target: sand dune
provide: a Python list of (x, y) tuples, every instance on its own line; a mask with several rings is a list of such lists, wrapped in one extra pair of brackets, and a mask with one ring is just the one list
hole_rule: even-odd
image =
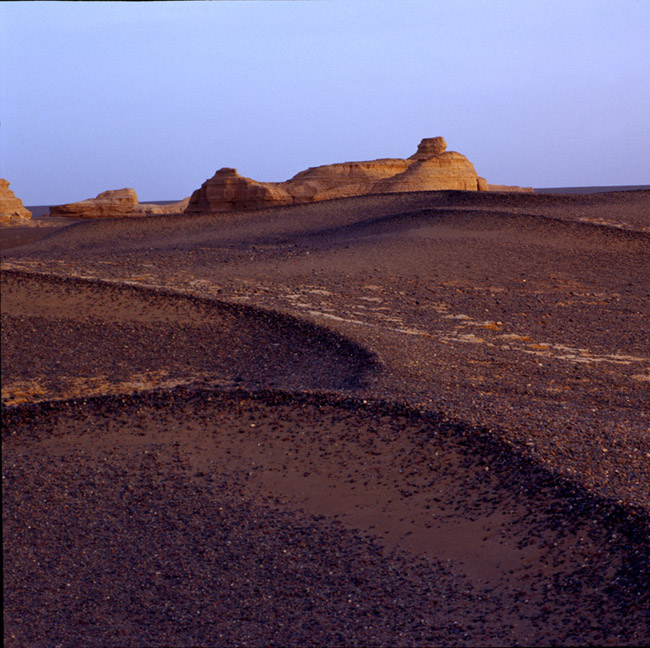
[(648, 584), (650, 488), (650, 345), (646, 329), (650, 267), (650, 191), (577, 196), (444, 191), (362, 197), (220, 215), (164, 216), (73, 224), (2, 252), (2, 365), (6, 644), (11, 645), (449, 645), (645, 644), (650, 640)]

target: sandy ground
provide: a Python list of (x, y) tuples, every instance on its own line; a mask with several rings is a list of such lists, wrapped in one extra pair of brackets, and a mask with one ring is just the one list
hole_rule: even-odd
[(645, 324), (650, 314), (650, 191), (579, 196), (439, 192), (378, 196), (218, 216), (170, 216), (86, 222), (8, 241), (2, 230), (2, 356), (5, 640), (6, 645), (188, 646), (197, 645), (650, 645), (648, 578), (650, 487), (650, 345)]
[(0, 251), (27, 244), (28, 243), (39, 240), (58, 229), (80, 221), (79, 219), (63, 218), (50, 218), (34, 217), (29, 220), (16, 224), (0, 226)]

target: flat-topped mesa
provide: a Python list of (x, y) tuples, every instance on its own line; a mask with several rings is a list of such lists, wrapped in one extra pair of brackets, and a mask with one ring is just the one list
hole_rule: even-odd
[[(423, 138), (414, 154), (407, 159), (389, 158), (369, 161), (337, 163), (310, 168), (283, 182), (259, 182), (239, 175), (235, 169), (224, 167), (192, 194), (185, 213), (198, 213), (228, 211), (259, 208), (281, 205), (306, 203), (330, 199), (381, 193), (445, 190), (485, 191), (493, 189), (484, 179), (479, 177), (472, 163), (464, 156), (456, 152), (446, 151), (447, 145), (443, 137)], [(498, 190), (523, 191), (518, 187), (507, 187), (498, 185)]]
[(21, 199), (17, 198), (14, 193), (10, 188), (10, 183), (5, 179), (0, 179), (0, 224), (5, 225), (18, 225), (26, 223), (32, 216), (31, 212), (24, 207)]
[(104, 191), (95, 198), (51, 207), (48, 216), (82, 218), (102, 218), (131, 217), (157, 214), (182, 213), (188, 204), (189, 198), (178, 202), (165, 205), (159, 205), (143, 203), (139, 203), (136, 191), (131, 188)]

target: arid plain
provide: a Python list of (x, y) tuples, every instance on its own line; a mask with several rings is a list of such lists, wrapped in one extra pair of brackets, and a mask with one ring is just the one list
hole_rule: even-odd
[(2, 230), (2, 374), (5, 645), (10, 646), (183, 646), (650, 645), (650, 335), (650, 190), (567, 195), (449, 190), (370, 195), (216, 214), (166, 214)]

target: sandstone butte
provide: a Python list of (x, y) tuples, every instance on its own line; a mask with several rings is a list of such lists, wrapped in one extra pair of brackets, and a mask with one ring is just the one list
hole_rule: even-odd
[(30, 220), (32, 215), (30, 211), (25, 208), (21, 200), (15, 196), (14, 192), (10, 188), (10, 183), (4, 179), (0, 179), (0, 225), (20, 225)]
[(488, 184), (486, 180), (478, 175), (472, 163), (462, 154), (446, 150), (446, 143), (443, 137), (422, 139), (415, 154), (406, 159), (392, 158), (369, 161), (339, 163), (310, 168), (283, 182), (261, 182), (239, 175), (235, 168), (223, 168), (219, 170), (190, 196), (185, 213), (202, 213), (306, 203), (317, 201), (370, 194), (440, 190), (486, 191), (534, 191), (529, 188)]
[(180, 213), (184, 211), (188, 203), (189, 199), (165, 205), (161, 205), (146, 203), (139, 203), (136, 191), (130, 188), (111, 190), (100, 193), (96, 198), (50, 207), (49, 216), (83, 218), (126, 217), (132, 217), (148, 215), (176, 213)]

